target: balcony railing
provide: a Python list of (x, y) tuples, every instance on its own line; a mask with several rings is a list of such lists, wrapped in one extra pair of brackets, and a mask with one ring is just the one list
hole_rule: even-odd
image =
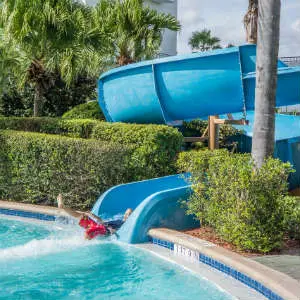
[(300, 66), (300, 56), (295, 56), (293, 57), (281, 57), (280, 60), (287, 64), (287, 65), (291, 67), (296, 66)]

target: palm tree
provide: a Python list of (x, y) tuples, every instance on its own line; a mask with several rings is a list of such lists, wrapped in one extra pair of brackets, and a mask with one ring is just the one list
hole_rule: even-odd
[(19, 52), (20, 57), (18, 67), (16, 70), (15, 75), (21, 83), (29, 82), (35, 87), (34, 116), (39, 116), (42, 111), (42, 106), (43, 96), (45, 92), (53, 83), (53, 73), (59, 73), (62, 79), (69, 85), (79, 74), (84, 73), (88, 75), (98, 73), (105, 42), (104, 35), (98, 27), (94, 27), (92, 9), (87, 6), (72, 0), (62, 0), (58, 1), (48, 0), (29, 0), (23, 1), (7, 0), (3, 0), (0, 9), (0, 19), (3, 30), (4, 41), (12, 48)]
[(15, 67), (19, 63), (17, 53), (8, 47), (8, 45), (4, 43), (2, 30), (0, 28), (0, 93), (2, 94), (6, 86), (6, 85), (10, 78), (11, 73), (11, 69)]
[(266, 158), (273, 155), (274, 151), (275, 137), (275, 111), (276, 99), (277, 77), (277, 64), (279, 48), (280, 16), (281, 0), (259, 0), (259, 7), (258, 30), (257, 56), (256, 77), (255, 110), (254, 128), (252, 146), (252, 156), (257, 168), (260, 168), (263, 164)]
[(257, 30), (258, 10), (258, 0), (249, 0), (249, 3), (248, 10), (244, 18), (244, 26), (246, 30), (246, 39), (249, 44), (256, 44), (257, 42)]
[(144, 5), (142, 0), (101, 0), (96, 7), (96, 12), (99, 22), (109, 24), (109, 26), (113, 32), (114, 39), (112, 43), (114, 47), (114, 51), (113, 55), (118, 66), (120, 66), (129, 64), (140, 60), (153, 58), (157, 55), (162, 41), (162, 36), (163, 30), (168, 29), (173, 31), (177, 31), (180, 29), (180, 25), (176, 18), (169, 14), (160, 13)]
[(236, 47), (234, 44), (230, 43), (228, 44), (227, 44), (226, 48), (229, 48)]
[(212, 30), (203, 29), (205, 30), (200, 31), (196, 31), (192, 33), (192, 37), (189, 40), (189, 44), (194, 52), (194, 50), (201, 51), (205, 51), (222, 48), (221, 47), (219, 43), (220, 43), (220, 39), (217, 37), (212, 36), (211, 31)]

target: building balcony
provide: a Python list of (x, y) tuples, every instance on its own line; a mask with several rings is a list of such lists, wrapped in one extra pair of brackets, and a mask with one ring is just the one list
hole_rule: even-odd
[(172, 3), (176, 1), (174, 0), (150, 0), (150, 2), (159, 3)]

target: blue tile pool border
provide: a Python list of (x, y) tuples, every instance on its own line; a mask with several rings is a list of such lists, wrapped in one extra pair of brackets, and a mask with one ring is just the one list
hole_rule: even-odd
[(0, 208), (0, 214), (5, 215), (21, 217), (26, 218), (36, 219), (46, 221), (55, 221), (56, 219), (56, 217), (54, 216), (41, 213), (32, 212), (28, 211), (17, 210), (13, 209)]
[[(216, 269), (230, 276), (246, 285), (260, 293), (270, 300), (284, 300), (284, 299), (262, 284), (246, 275), (228, 266), (201, 253), (199, 253), (199, 261)], [(151, 238), (150, 240), (153, 244), (169, 249), (170, 251), (174, 251), (174, 243), (156, 238)]]

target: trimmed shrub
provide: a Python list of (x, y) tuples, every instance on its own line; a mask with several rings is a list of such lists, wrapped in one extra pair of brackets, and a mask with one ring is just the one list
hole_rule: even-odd
[(290, 197), (286, 197), (282, 203), (283, 208), (284, 207), (285, 211), (284, 222), (286, 231), (288, 234), (290, 238), (300, 240), (300, 197), (296, 197), (288, 196)]
[(185, 137), (193, 137), (202, 136), (204, 132), (208, 125), (208, 121), (207, 120), (203, 120), (198, 119), (187, 122), (185, 121), (184, 120), (182, 127), (182, 132)]
[(100, 122), (96, 120), (86, 119), (75, 119), (45, 118), (18, 118), (12, 117), (8, 118), (0, 117), (0, 129), (21, 130), (26, 131), (66, 135), (67, 136), (81, 138), (93, 138), (101, 141), (110, 142), (117, 142), (125, 145), (130, 144), (135, 146), (135, 151), (132, 157), (132, 165), (135, 167), (140, 166), (140, 170), (136, 174), (135, 180), (139, 180), (173, 174), (176, 170), (176, 163), (177, 155), (181, 148), (183, 141), (183, 135), (176, 129), (162, 125), (144, 125)]
[(94, 140), (77, 139), (59, 136), (34, 133), (7, 131), (1, 131), (0, 136), (0, 198), (31, 203), (54, 205), (56, 197), (62, 192), (68, 206), (78, 209), (89, 209), (100, 194), (115, 185), (132, 181), (133, 174), (137, 171), (133, 169), (131, 157), (133, 150), (131, 146), (114, 143), (101, 142)]
[[(188, 121), (189, 122), (184, 121), (183, 124), (182, 129), (183, 135), (187, 137), (196, 136), (201, 136), (204, 132), (208, 125), (208, 121), (207, 120), (195, 119), (196, 120)], [(240, 131), (235, 128), (231, 125), (226, 124), (220, 126), (220, 138), (227, 136), (237, 135)]]
[[(241, 134), (241, 131), (235, 128), (231, 125), (223, 124), (225, 125), (220, 125), (219, 136), (219, 142), (220, 148), (224, 148), (231, 149), (236, 143), (234, 137)], [(181, 130), (183, 136), (188, 137), (193, 137), (202, 136), (204, 132), (208, 125), (208, 120), (203, 120), (198, 119), (187, 122), (183, 122), (183, 124)], [(208, 141), (206, 142), (196, 143), (194, 144), (194, 148), (202, 148), (202, 149), (208, 146)]]
[(268, 252), (273, 249), (281, 246), (285, 227), (285, 215), (286, 209), (282, 204), (287, 195), (288, 189), (287, 177), (292, 170), (290, 164), (272, 158), (268, 159), (260, 170), (254, 170), (254, 165), (249, 154), (230, 154), (226, 149), (218, 151), (209, 151), (189, 152), (180, 154), (178, 163), (180, 170), (191, 172), (194, 193), (187, 204), (189, 214), (195, 214), (203, 224), (212, 226), (220, 237), (227, 241), (231, 242), (241, 249), (253, 251)]
[(87, 139), (91, 138), (94, 128), (99, 122), (100, 121), (89, 119), (69, 119), (71, 120), (66, 119), (62, 120), (60, 119), (58, 123), (60, 134), (66, 135), (72, 137), (83, 138)]
[(134, 144), (136, 149), (133, 155), (133, 163), (140, 166), (140, 175), (135, 178), (137, 180), (147, 176), (148, 178), (162, 176), (174, 173), (176, 170), (176, 166), (175, 166), (177, 155), (180, 152), (183, 141), (183, 135), (176, 129), (162, 125), (140, 125), (134, 124), (112, 123), (99, 122), (95, 126), (91, 137), (103, 141), (111, 141), (123, 144)]
[(76, 106), (67, 112), (62, 116), (62, 118), (67, 119), (92, 119), (105, 120), (104, 116), (99, 105), (97, 101), (93, 101), (86, 103)]
[(43, 117), (33, 118), (28, 118), (10, 117), (8, 118), (4, 117), (0, 117), (0, 129), (5, 130), (15, 130), (22, 131), (43, 133), (56, 134), (66, 135), (67, 136), (81, 138), (90, 138), (94, 127), (98, 122), (97, 120), (86, 119), (70, 120), (64, 120), (60, 118), (47, 118)]
[(47, 133), (58, 134), (62, 132), (61, 126), (59, 125), (60, 123), (60, 119), (58, 118), (51, 118), (41, 117), (35, 118), (31, 117), (27, 118), (21, 117), (0, 117), (0, 130), (10, 130), (25, 131), (34, 132)]

